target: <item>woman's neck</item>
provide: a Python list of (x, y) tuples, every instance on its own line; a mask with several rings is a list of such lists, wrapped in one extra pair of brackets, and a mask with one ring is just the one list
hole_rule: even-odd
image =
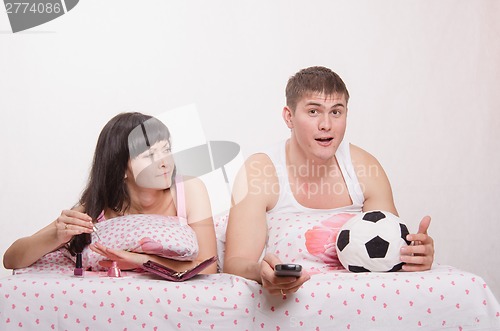
[(127, 189), (129, 193), (129, 203), (122, 211), (117, 212), (123, 215), (128, 214), (145, 214), (172, 215), (176, 215), (176, 209), (173, 200), (173, 194), (172, 190), (174, 187), (169, 188), (165, 190), (144, 188), (139, 186), (133, 181), (126, 181)]
[(142, 190), (131, 193), (131, 200), (130, 205), (126, 213), (129, 214), (153, 214), (166, 215), (171, 208), (173, 204), (173, 199), (170, 190), (160, 191), (162, 190)]

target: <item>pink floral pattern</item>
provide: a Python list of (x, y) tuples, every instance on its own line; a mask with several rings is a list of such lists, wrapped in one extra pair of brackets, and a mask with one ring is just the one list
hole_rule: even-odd
[(336, 239), (341, 227), (356, 214), (342, 213), (339, 214), (336, 214), (325, 220), (321, 221), (319, 225), (314, 226), (305, 232), (305, 245), (309, 253), (320, 258), (325, 263), (329, 265), (330, 267), (340, 269), (342, 266), (338, 258), (336, 250)]

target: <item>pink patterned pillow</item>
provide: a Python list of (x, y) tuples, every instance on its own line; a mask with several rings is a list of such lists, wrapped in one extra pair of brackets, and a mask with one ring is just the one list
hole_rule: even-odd
[[(192, 229), (187, 223), (186, 219), (174, 216), (168, 216), (144, 214), (137, 214), (118, 217), (103, 221), (96, 224), (97, 230), (100, 240), (94, 232), (92, 235), (92, 242), (99, 242), (109, 248), (125, 250), (134, 252), (150, 254), (183, 261), (192, 260), (197, 257), (199, 248), (195, 232)], [(102, 270), (103, 268), (99, 265), (99, 261), (105, 260), (105, 258), (86, 247), (83, 252), (83, 259), (84, 267), (90, 267), (94, 270)]]
[(14, 270), (13, 274), (36, 273), (57, 273), (66, 274), (73, 273), (75, 266), (75, 262), (68, 251), (64, 248), (60, 248), (43, 256), (37, 261), (28, 267), (23, 268)]

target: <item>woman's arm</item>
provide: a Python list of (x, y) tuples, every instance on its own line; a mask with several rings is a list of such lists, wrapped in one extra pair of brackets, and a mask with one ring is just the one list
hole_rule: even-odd
[[(215, 232), (210, 201), (207, 190), (203, 182), (197, 178), (186, 179), (184, 183), (185, 188), (186, 210), (188, 223), (196, 234), (199, 248), (199, 253), (195, 263), (195, 265), (213, 256), (217, 255), (216, 237)], [(217, 272), (217, 266), (214, 264), (200, 272), (208, 274)], [(184, 267), (184, 270), (193, 267), (194, 266)]]
[(88, 215), (83, 213), (83, 209), (81, 206), (71, 210), (63, 210), (57, 219), (31, 236), (21, 238), (15, 241), (7, 250), (4, 255), (3, 260), (4, 267), (8, 269), (17, 269), (29, 266), (35, 262), (46, 254), (55, 250), (67, 243), (74, 235), (92, 232), (92, 219)]

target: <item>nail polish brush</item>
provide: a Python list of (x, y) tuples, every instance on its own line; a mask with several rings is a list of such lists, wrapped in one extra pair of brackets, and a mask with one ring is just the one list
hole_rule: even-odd
[(92, 227), (94, 232), (99, 240), (100, 241), (101, 241), (101, 237), (100, 239), (98, 232), (97, 233), (97, 228), (93, 223), (93, 226)]

